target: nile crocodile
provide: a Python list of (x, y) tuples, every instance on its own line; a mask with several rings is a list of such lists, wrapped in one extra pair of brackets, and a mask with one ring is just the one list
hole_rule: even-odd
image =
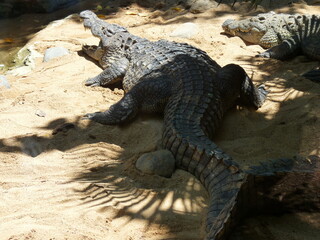
[(305, 26), (304, 18), (310, 18), (312, 15), (290, 14), (286, 14), (282, 13), (278, 14), (272, 11), (271, 12), (258, 14), (259, 15), (245, 19), (241, 20), (227, 19), (222, 25), (225, 34), (233, 36), (237, 36), (241, 38), (245, 41), (252, 44), (257, 44), (265, 48), (269, 48), (277, 45), (281, 43), (285, 40), (295, 35), (301, 29)]
[[(240, 215), (233, 214), (247, 212), (240, 210), (240, 204), (248, 204), (247, 200), (253, 201), (248, 195), (252, 188), (248, 184), (264, 174), (273, 175), (274, 171), (296, 173), (292, 169), (293, 161), (280, 161), (281, 168), (278, 162), (256, 168), (246, 173), (240, 169), (236, 162), (213, 143), (211, 139), (219, 125), (225, 111), (238, 104), (257, 109), (262, 105), (265, 100), (267, 92), (263, 86), (255, 87), (246, 73), (239, 65), (231, 64), (221, 67), (204, 52), (190, 45), (162, 40), (154, 42), (132, 35), (123, 27), (100, 20), (93, 12), (87, 10), (80, 13), (80, 17), (84, 20), (84, 26), (91, 29), (93, 35), (100, 38), (100, 46), (84, 46), (83, 50), (103, 65), (104, 71), (97, 76), (86, 81), (86, 85), (106, 85), (121, 80), (126, 93), (122, 99), (104, 112), (99, 112), (86, 114), (84, 118), (108, 125), (123, 123), (133, 119), (139, 111), (156, 112), (164, 112), (164, 126), (162, 138), (162, 146), (173, 154), (176, 160), (176, 167), (187, 171), (196, 176), (208, 191), (210, 198), (207, 220), (205, 225), (206, 233), (206, 239), (224, 239), (229, 232), (229, 227), (233, 225)], [(267, 183), (272, 182), (268, 180), (259, 182)]]
[[(254, 44), (258, 44), (265, 48), (271, 48), (266, 51), (258, 55), (258, 57), (273, 58), (281, 60), (287, 60), (301, 53), (313, 60), (320, 60), (320, 16), (314, 15), (305, 15), (297, 14), (293, 15), (287, 14), (277, 14), (273, 12), (261, 14), (247, 19), (237, 21), (229, 19), (224, 22), (222, 26), (226, 34), (240, 37), (245, 41)], [(315, 70), (305, 73), (303, 76), (315, 82), (320, 82), (320, 70)]]

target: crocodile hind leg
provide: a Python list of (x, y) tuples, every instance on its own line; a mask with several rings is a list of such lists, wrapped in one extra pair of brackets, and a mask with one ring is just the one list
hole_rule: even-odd
[(84, 116), (84, 119), (89, 119), (105, 125), (111, 125), (118, 124), (129, 121), (135, 117), (139, 111), (148, 112), (163, 112), (166, 103), (171, 94), (171, 85), (172, 81), (160, 77), (140, 82), (136, 85), (128, 92), (125, 95), (120, 101), (113, 105), (107, 110), (104, 112), (89, 113)]
[[(240, 95), (237, 104), (250, 108), (259, 109), (265, 101), (268, 93), (264, 85), (262, 85), (255, 87), (252, 81), (246, 73), (243, 68), (237, 65), (233, 64), (228, 64), (222, 68), (218, 71), (217, 76), (220, 80), (222, 97), (225, 98), (225, 101), (228, 101), (228, 99), (233, 99), (233, 95), (234, 96)], [(234, 92), (230, 91), (234, 88)], [(237, 90), (240, 89), (240, 91)]]
[(251, 80), (247, 75), (245, 80), (242, 84), (239, 101), (239, 104), (247, 107), (248, 108), (252, 107), (256, 110), (262, 106), (266, 99), (268, 92), (263, 84), (258, 86), (259, 87), (254, 86), (254, 85)]

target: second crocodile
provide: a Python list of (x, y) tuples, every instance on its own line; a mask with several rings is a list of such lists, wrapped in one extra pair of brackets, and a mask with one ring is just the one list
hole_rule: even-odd
[[(266, 51), (258, 55), (258, 57), (271, 58), (282, 60), (286, 60), (300, 54), (303, 54), (309, 58), (315, 60), (320, 60), (320, 16), (316, 15), (286, 14), (277, 14), (273, 12), (263, 13), (253, 17), (239, 21), (230, 19), (225, 21), (222, 26), (226, 34), (240, 37), (245, 41), (254, 44), (258, 44), (265, 48), (271, 48)], [(302, 75), (315, 82), (320, 82), (320, 70), (313, 70)]]

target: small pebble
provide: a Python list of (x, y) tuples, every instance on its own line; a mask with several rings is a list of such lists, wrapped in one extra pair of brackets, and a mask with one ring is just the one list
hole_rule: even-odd
[(191, 6), (189, 11), (196, 14), (204, 12), (214, 7), (217, 7), (218, 5), (219, 4), (215, 1), (207, 0), (194, 0), (190, 2), (190, 4)]
[(10, 85), (7, 79), (4, 75), (0, 75), (0, 87), (3, 86), (7, 88), (8, 90), (10, 87)]
[(47, 114), (43, 111), (38, 109), (39, 110), (36, 110), (35, 114), (40, 117), (45, 117), (46, 115)]

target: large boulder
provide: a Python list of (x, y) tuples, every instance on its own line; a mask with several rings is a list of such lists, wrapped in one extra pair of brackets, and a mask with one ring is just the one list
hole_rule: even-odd
[(80, 0), (28, 0), (30, 1), (22, 0), (5, 0), (0, 2), (0, 18), (10, 17), (19, 15), (24, 13), (37, 12), (51, 12), (56, 10), (62, 8), (69, 6), (78, 2)]

